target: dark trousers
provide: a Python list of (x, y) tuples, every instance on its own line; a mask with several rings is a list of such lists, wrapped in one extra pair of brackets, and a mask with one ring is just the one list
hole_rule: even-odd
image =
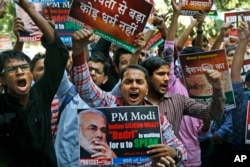
[(201, 167), (212, 167), (212, 164), (210, 158), (211, 160), (211, 156), (213, 151), (213, 142), (209, 139), (201, 142), (200, 141), (201, 155)]
[(212, 156), (211, 157), (212, 166), (215, 167), (221, 167), (223, 166), (228, 167), (232, 166), (231, 160), (232, 148), (232, 144), (225, 141), (221, 142), (223, 143), (218, 144), (214, 143)]

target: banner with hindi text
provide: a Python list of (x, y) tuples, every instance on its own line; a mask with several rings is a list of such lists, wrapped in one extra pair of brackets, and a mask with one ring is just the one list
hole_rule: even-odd
[(199, 11), (203, 11), (208, 14), (213, 5), (214, 1), (215, 0), (182, 0), (182, 6), (181, 15), (193, 16)]
[(219, 49), (221, 50), (216, 50), (205, 52), (196, 53), (192, 54), (180, 55), (179, 58), (181, 65), (182, 70), (185, 83), (190, 97), (195, 99), (197, 101), (208, 103), (210, 102), (212, 98), (212, 94), (213, 90), (212, 87), (207, 80), (205, 74), (204, 70), (210, 69), (214, 69), (220, 71), (222, 75), (222, 83), (226, 98), (225, 108), (229, 109), (235, 107), (235, 102), (229, 70), (228, 64), (227, 61), (225, 49)]
[(143, 31), (146, 24), (152, 8), (152, 4), (143, 0), (130, 1), (118, 0), (91, 0), (93, 1), (85, 0), (74, 0), (72, 4), (68, 18), (68, 22), (69, 21), (79, 24), (83, 27), (92, 29), (96, 34), (102, 37), (107, 40), (112, 42), (134, 53), (136, 49), (133, 45), (135, 41), (137, 34)]

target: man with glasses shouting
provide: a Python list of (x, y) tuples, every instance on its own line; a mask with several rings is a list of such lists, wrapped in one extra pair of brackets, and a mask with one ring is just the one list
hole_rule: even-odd
[(31, 59), (21, 51), (8, 50), (0, 53), (0, 82), (4, 85), (5, 93), (0, 94), (0, 167), (18, 167), (16, 166), (31, 167), (57, 167), (57, 161), (53, 143), (50, 123), (51, 119), (51, 104), (62, 78), (68, 58), (68, 50), (54, 30), (43, 16), (35, 10), (34, 5), (26, 0), (20, 0), (15, 2), (25, 10), (40, 29), (43, 32), (42, 43), (46, 50), (46, 57), (44, 61), (45, 69), (44, 75), (32, 86), (31, 85), (33, 77), (29, 66)]

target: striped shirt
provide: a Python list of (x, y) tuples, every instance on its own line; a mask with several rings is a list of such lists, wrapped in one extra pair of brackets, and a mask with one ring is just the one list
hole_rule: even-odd
[[(74, 56), (73, 61), (74, 62), (73, 69), (73, 81), (75, 85), (76, 89), (83, 100), (91, 107), (102, 107), (119, 106), (123, 106), (124, 104), (123, 99), (120, 97), (112, 95), (106, 92), (101, 90), (93, 81), (89, 73), (88, 66), (85, 60), (80, 55), (78, 56)], [(187, 159), (187, 155), (184, 146), (177, 138), (174, 133), (172, 126), (166, 118), (167, 117), (161, 116), (161, 129), (163, 141), (163, 143), (180, 151), (180, 159), (177, 160), (178, 166), (183, 166)], [(143, 105), (148, 105), (145, 101)]]
[(56, 95), (55, 95), (51, 105), (51, 129), (53, 140), (54, 142), (55, 140), (57, 129), (58, 118), (59, 108), (59, 100)]
[[(196, 102), (195, 100), (185, 96), (184, 95), (167, 93), (163, 96), (159, 102), (159, 107), (162, 114), (166, 116), (169, 121), (173, 126), (176, 136), (177, 134), (178, 136), (180, 127), (181, 121), (183, 115), (187, 115), (202, 119), (202, 118), (218, 120), (221, 119), (224, 112), (224, 108), (225, 98), (224, 94), (222, 90), (213, 89), (212, 102), (208, 105), (201, 103)], [(165, 52), (169, 53), (167, 54), (165, 53), (163, 58), (171, 61), (174, 51), (174, 41), (165, 41), (164, 48)], [(170, 87), (169, 91), (174, 92), (174, 90), (171, 90), (175, 87), (173, 85), (175, 84), (177, 79), (172, 69), (170, 72), (169, 79), (170, 77), (169, 83)], [(148, 104), (152, 104), (148, 101), (147, 102)], [(171, 64), (172, 66), (170, 67), (173, 67), (173, 63)], [(184, 92), (184, 90), (181, 91)]]

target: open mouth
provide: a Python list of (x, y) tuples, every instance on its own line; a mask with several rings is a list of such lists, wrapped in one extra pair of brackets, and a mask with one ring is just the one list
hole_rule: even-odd
[(25, 79), (19, 79), (17, 82), (18, 87), (25, 87), (27, 83)]
[(139, 95), (139, 93), (131, 93), (130, 92), (129, 97), (131, 101), (136, 101), (138, 99)]
[(167, 90), (168, 84), (162, 84), (161, 83), (160, 88), (165, 90), (166, 88)]

